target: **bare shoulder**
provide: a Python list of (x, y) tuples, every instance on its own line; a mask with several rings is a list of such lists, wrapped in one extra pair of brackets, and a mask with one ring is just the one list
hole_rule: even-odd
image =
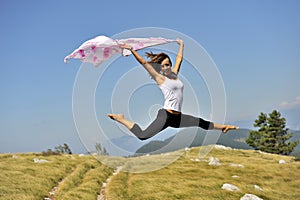
[(159, 85), (163, 84), (164, 83), (166, 78), (164, 78), (166, 77), (160, 74), (159, 73), (155, 79), (156, 83)]

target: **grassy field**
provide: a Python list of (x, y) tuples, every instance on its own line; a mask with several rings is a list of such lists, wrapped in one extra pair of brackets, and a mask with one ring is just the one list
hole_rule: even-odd
[[(198, 162), (192, 161), (198, 158), (199, 148), (194, 148), (191, 151), (184, 153), (182, 157), (170, 165), (157, 171), (148, 173), (126, 173), (122, 172), (113, 178), (107, 189), (107, 196), (109, 200), (124, 199), (140, 200), (171, 199), (210, 200), (210, 199), (229, 200), (239, 199), (246, 193), (254, 194), (259, 197), (265, 199), (279, 200), (286, 199), (300, 199), (299, 187), (300, 185), (300, 162), (294, 162), (291, 157), (267, 154), (262, 154), (254, 151), (246, 150), (214, 150), (203, 160)], [(220, 189), (224, 183), (229, 183), (237, 186), (241, 190), (233, 192)], [(221, 166), (212, 166), (208, 165), (208, 158), (211, 156), (219, 158)], [(258, 191), (254, 189), (254, 185), (261, 187), (264, 191)], [(280, 159), (287, 161), (287, 164), (279, 164)], [(232, 164), (239, 164), (245, 167), (233, 167)], [(234, 175), (240, 178), (233, 178)]]
[[(78, 199), (95, 200), (100, 190), (102, 184), (111, 174), (113, 170), (106, 167), (92, 157), (90, 156), (86, 156), (80, 157), (76, 155), (72, 156), (68, 155), (56, 156), (45, 156), (47, 157), (31, 154), (25, 154), (15, 155), (3, 154), (0, 157), (0, 178), (1, 182), (0, 187), (0, 199), (23, 200), (28, 199), (32, 200), (36, 199), (40, 200), (49, 197), (49, 192), (56, 186), (58, 186), (57, 190), (53, 198), (58, 199), (73, 200)], [(50, 162), (44, 163), (34, 163), (33, 160), (35, 158), (47, 160)]]
[[(239, 199), (246, 193), (254, 194), (264, 199), (300, 199), (299, 187), (300, 183), (300, 162), (293, 161), (293, 157), (266, 154), (262, 154), (255, 151), (245, 150), (213, 150), (203, 159), (196, 162), (199, 152), (199, 148), (193, 148), (189, 151), (176, 152), (183, 155), (168, 166), (152, 172), (142, 173), (133, 173), (121, 172), (112, 177), (105, 191), (108, 200), (149, 200), (162, 199), (166, 200), (179, 199), (211, 199), (230, 200)], [(112, 174), (114, 169), (109, 168), (99, 162), (93, 156), (85, 156), (81, 157), (77, 155), (51, 156), (47, 157), (31, 154), (20, 154), (15, 157), (10, 154), (0, 154), (0, 199), (22, 200), (27, 199), (44, 199), (54, 187), (57, 187), (55, 195), (50, 198), (58, 200), (96, 199), (102, 185)], [(163, 155), (146, 156), (134, 158), (122, 159), (123, 169), (129, 171), (133, 168), (147, 166), (147, 162), (159, 161), (167, 158)], [(235, 185), (241, 190), (232, 192), (220, 189), (225, 182)], [(210, 156), (220, 159), (221, 166), (208, 166), (208, 160)], [(34, 163), (33, 158), (45, 159), (51, 161), (46, 163)], [(260, 186), (264, 191), (254, 190), (254, 185)], [(278, 164), (279, 159), (285, 160), (287, 164)], [(234, 167), (231, 163), (244, 165), (244, 167)], [(232, 178), (233, 174), (239, 178)]]

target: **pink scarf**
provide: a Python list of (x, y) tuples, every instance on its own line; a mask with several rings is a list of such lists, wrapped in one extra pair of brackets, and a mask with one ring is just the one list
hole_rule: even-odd
[(124, 49), (120, 48), (118, 44), (127, 44), (133, 47), (134, 50), (139, 50), (148, 47), (172, 42), (176, 42), (176, 40), (172, 40), (159, 37), (160, 38), (132, 38), (115, 40), (105, 36), (99, 36), (89, 40), (83, 43), (80, 47), (75, 50), (69, 55), (65, 57), (64, 62), (66, 63), (71, 58), (75, 58), (79, 59), (83, 62), (91, 63), (95, 66), (99, 66), (103, 62), (108, 59), (112, 56), (118, 53), (122, 53), (123, 56), (127, 56), (131, 54), (131, 51)]

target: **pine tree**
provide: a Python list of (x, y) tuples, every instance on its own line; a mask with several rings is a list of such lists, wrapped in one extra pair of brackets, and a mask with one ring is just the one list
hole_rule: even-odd
[(293, 136), (293, 133), (288, 133), (288, 128), (286, 128), (286, 119), (281, 116), (280, 112), (275, 110), (267, 116), (265, 113), (261, 113), (255, 121), (254, 126), (259, 129), (256, 131), (250, 131), (249, 134), (247, 141), (246, 139), (246, 143), (258, 150), (264, 151), (270, 153), (289, 155), (297, 145), (298, 145), (299, 141), (294, 141), (292, 142), (288, 140)]

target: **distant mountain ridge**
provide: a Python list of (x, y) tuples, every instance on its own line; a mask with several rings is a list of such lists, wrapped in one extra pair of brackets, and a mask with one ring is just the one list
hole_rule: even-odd
[[(178, 150), (187, 147), (191, 147), (202, 146), (204, 141), (207, 134), (214, 134), (214, 137), (218, 137), (221, 132), (213, 131), (205, 131), (201, 129), (188, 128), (180, 131), (175, 135), (163, 141), (152, 141), (146, 144), (139, 148), (136, 152), (137, 155), (144, 154), (154, 154), (170, 152)], [(221, 134), (216, 143), (222, 145), (233, 148), (238, 149), (254, 149), (246, 143), (250, 129), (240, 129), (238, 130), (230, 131), (226, 134)], [(294, 133), (293, 138), (290, 140), (295, 140), (300, 139), (300, 131), (296, 131), (290, 130), (289, 132)], [(294, 153), (300, 150), (300, 144), (294, 149), (293, 153)]]

